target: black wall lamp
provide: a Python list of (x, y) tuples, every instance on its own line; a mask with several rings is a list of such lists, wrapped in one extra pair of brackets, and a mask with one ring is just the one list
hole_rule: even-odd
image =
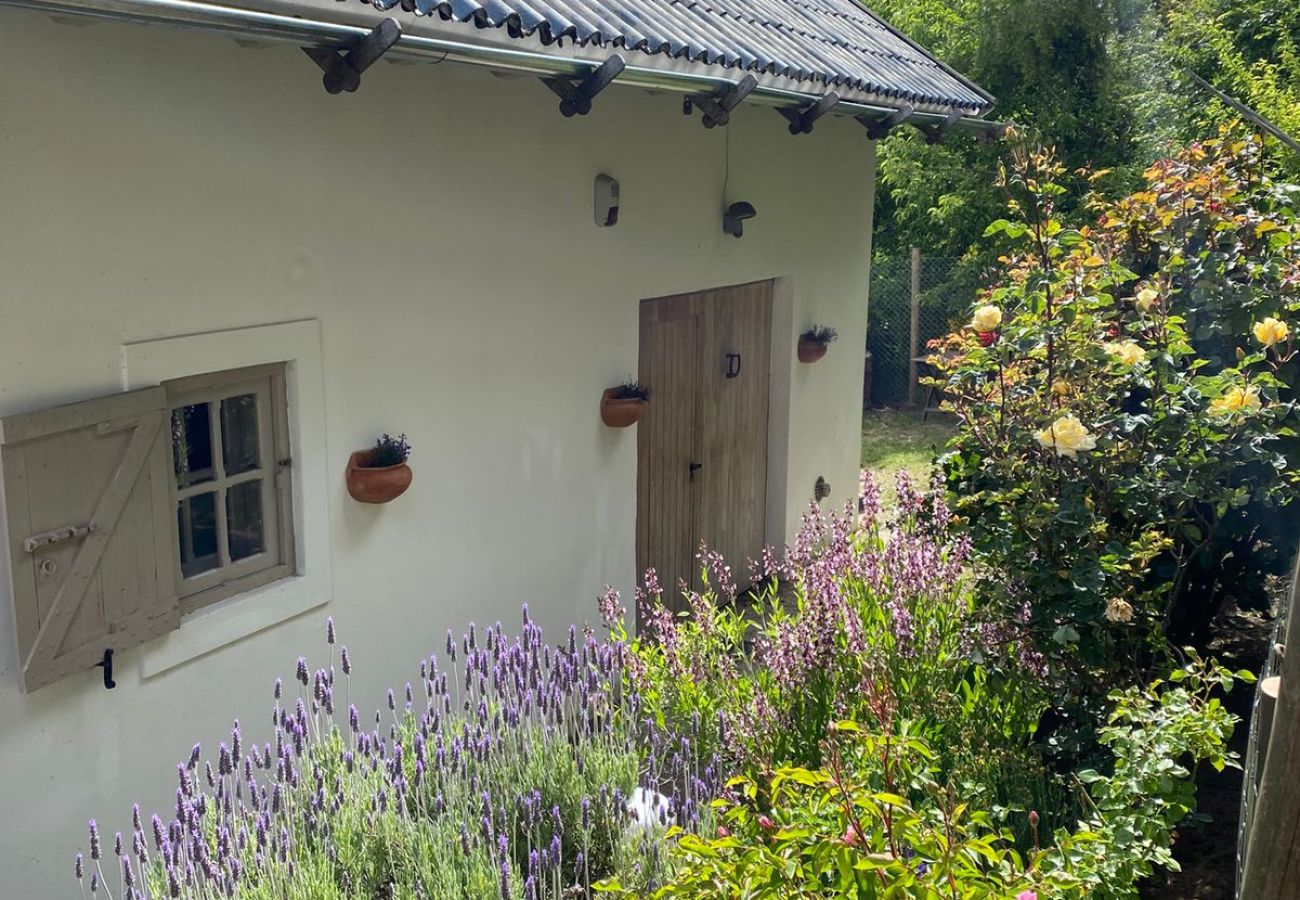
[(747, 202), (741, 201), (729, 205), (724, 213), (723, 220), (723, 231), (737, 238), (743, 237), (743, 221), (756, 216), (756, 211), (753, 205)]

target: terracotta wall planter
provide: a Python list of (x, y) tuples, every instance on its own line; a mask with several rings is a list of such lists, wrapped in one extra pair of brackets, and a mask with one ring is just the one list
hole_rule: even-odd
[(824, 357), (829, 345), (825, 342), (812, 340), (804, 336), (800, 336), (797, 348), (797, 355), (800, 362), (805, 363), (814, 363)]
[(601, 418), (605, 425), (614, 428), (625, 428), (637, 422), (646, 406), (648, 401), (637, 399), (617, 399), (613, 396), (616, 388), (608, 388), (602, 394), (600, 406)]
[(413, 474), (407, 462), (385, 467), (368, 467), (363, 464), (374, 454), (373, 448), (352, 453), (347, 464), (346, 481), (348, 492), (355, 500), (365, 503), (387, 503), (404, 493), (412, 482)]

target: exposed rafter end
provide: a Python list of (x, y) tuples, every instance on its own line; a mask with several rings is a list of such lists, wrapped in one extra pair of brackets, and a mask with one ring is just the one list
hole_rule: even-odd
[(707, 128), (728, 125), (730, 113), (757, 87), (757, 79), (751, 74), (747, 74), (739, 82), (712, 95), (694, 95), (689, 98), (702, 111), (702, 124)]
[(625, 62), (621, 56), (613, 55), (583, 78), (577, 82), (562, 78), (542, 78), (543, 83), (561, 99), (559, 110), (566, 117), (577, 115), (585, 115), (590, 112), (593, 98), (611, 83), (625, 69)]
[(361, 74), (380, 58), (397, 42), (401, 35), (401, 26), (394, 18), (386, 18), (344, 52), (338, 50), (315, 47), (302, 47), (303, 51), (325, 72), (322, 79), (326, 91), (332, 95), (345, 91), (354, 92), (359, 88)]
[(840, 101), (840, 95), (832, 90), (811, 106), (801, 109), (797, 109), (782, 107), (777, 109), (789, 122), (789, 131), (794, 135), (811, 133), (814, 124), (817, 120), (831, 111)]
[(867, 136), (870, 140), (879, 140), (887, 136), (894, 128), (910, 119), (914, 112), (914, 107), (907, 105), (896, 110), (882, 119), (875, 119), (865, 116), (856, 117), (857, 121), (865, 127)]
[(948, 114), (943, 121), (934, 125), (928, 125), (916, 124), (915, 126), (924, 136), (926, 143), (932, 145), (941, 143), (956, 122), (962, 118), (963, 114), (960, 109), (954, 108)]

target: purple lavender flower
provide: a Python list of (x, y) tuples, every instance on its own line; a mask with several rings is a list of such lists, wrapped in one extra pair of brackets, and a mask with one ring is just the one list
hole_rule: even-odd
[(326, 628), (326, 640), (329, 645), (334, 645), (336, 641), (335, 628), (335, 624), (332, 617), (327, 617)]
[(503, 845), (500, 866), (500, 892), (502, 900), (511, 900), (511, 886), (510, 867), (505, 847)]
[(89, 849), (91, 860), (98, 861), (101, 857), (101, 849), (100, 836), (96, 820), (92, 819), (88, 821), (89, 837)]

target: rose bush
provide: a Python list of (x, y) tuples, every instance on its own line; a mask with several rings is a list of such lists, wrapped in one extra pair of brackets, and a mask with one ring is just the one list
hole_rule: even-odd
[(980, 297), (969, 326), (938, 343), (935, 357), (948, 407), (959, 417), (959, 431), (940, 460), (956, 514), (965, 522), (980, 561), (1014, 589), (993, 594), (993, 607), (1007, 617), (1025, 595), (1034, 599), (1031, 628), (1040, 649), (1070, 671), (1069, 683), (1099, 697), (1106, 692), (1105, 670), (1147, 668), (1167, 636), (1179, 643), (1203, 643), (1210, 620), (1230, 593), (1245, 606), (1263, 599), (1265, 576), (1283, 570), (1296, 537), (1287, 515), (1294, 498), (1295, 357), (1288, 322), (1300, 322), (1300, 236), (1295, 189), (1269, 181), (1256, 142), (1225, 137), (1196, 146), (1147, 170), (1145, 189), (1114, 203), (1095, 202), (1096, 224), (1068, 229), (1055, 214), (1066, 175), (1046, 151), (1016, 150), (1001, 176), (1012, 216), (991, 225), (987, 236), (1007, 243), (997, 283)]

